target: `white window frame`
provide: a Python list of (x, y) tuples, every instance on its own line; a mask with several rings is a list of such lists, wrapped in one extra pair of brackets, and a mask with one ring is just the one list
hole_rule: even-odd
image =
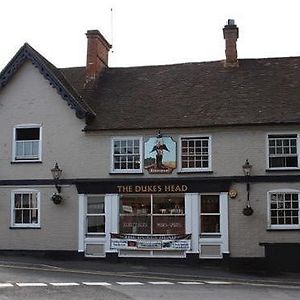
[[(212, 171), (212, 158), (211, 139), (212, 139), (210, 134), (203, 134), (199, 135), (185, 135), (179, 136), (179, 143), (178, 160), (178, 164), (180, 172), (187, 172), (185, 173), (192, 172), (208, 172)], [(191, 138), (198, 139), (204, 138), (208, 138), (208, 167), (206, 168), (183, 168), (182, 165), (182, 140), (187, 138), (187, 139)]]
[[(85, 235), (88, 237), (101, 236), (105, 236), (106, 232), (106, 207), (105, 195), (101, 194), (89, 194), (87, 195), (86, 196), (85, 215)], [(98, 232), (92, 233), (94, 232), (88, 232), (88, 220), (87, 222), (88, 216), (103, 216), (104, 218), (104, 228), (105, 230), (102, 232)], [(104, 202), (104, 212), (102, 213), (92, 214), (88, 214), (88, 199), (94, 197), (103, 197)]]
[[(40, 218), (41, 214), (40, 203), (40, 191), (33, 189), (17, 189), (12, 191), (11, 192), (11, 227), (14, 228), (39, 228), (40, 226)], [(25, 223), (23, 224), (15, 223), (15, 213), (14, 215), (15, 207), (15, 195), (17, 194), (36, 194), (37, 200), (38, 219), (37, 223)]]
[[(143, 171), (143, 156), (144, 158), (143, 151), (143, 138), (140, 136), (123, 136), (121, 137), (113, 137), (111, 140), (111, 173), (142, 173)], [(139, 140), (139, 145), (140, 151), (139, 156), (140, 154), (140, 168), (138, 169), (114, 169), (114, 142), (117, 141), (122, 141), (126, 140)]]
[[(41, 162), (42, 160), (42, 125), (40, 124), (19, 124), (14, 127), (13, 134), (12, 156), (12, 161), (15, 162)], [(21, 159), (17, 159), (16, 154), (16, 133), (17, 129), (29, 129), (32, 128), (39, 128), (39, 148), (38, 158), (36, 159), (32, 159), (28, 158), (28, 159), (25, 158)]]
[[(213, 237), (216, 236), (220, 236), (222, 233), (222, 228), (221, 219), (222, 215), (221, 206), (221, 199), (220, 194), (216, 193), (201, 193), (199, 196), (199, 217), (198, 215), (199, 221), (199, 233), (201, 238), (202, 234), (204, 236), (209, 236)], [(219, 212), (217, 213), (202, 213), (201, 202), (201, 200), (203, 196), (218, 196), (219, 206)], [(219, 227), (219, 232), (201, 232), (201, 222), (202, 216), (219, 216), (219, 223), (220, 229)]]
[[(272, 190), (267, 192), (267, 228), (270, 229), (284, 229), (288, 230), (293, 229), (300, 229), (300, 190), (290, 189), (275, 189), (277, 190)], [(271, 194), (273, 193), (297, 193), (298, 195), (298, 224), (271, 224)]]
[[(266, 158), (266, 162), (267, 170), (296, 170), (300, 169), (300, 145), (299, 134), (295, 132), (268, 132), (266, 136), (266, 151), (267, 155)], [(297, 157), (298, 167), (270, 167), (269, 162), (270, 155), (269, 150), (269, 136), (273, 136), (271, 135), (285, 135), (287, 136), (292, 135), (296, 135), (297, 143), (296, 141), (297, 153)]]

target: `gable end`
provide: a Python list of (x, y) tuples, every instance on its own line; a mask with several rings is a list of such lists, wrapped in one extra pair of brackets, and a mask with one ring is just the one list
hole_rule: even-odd
[(56, 89), (58, 93), (67, 103), (70, 108), (75, 110), (77, 118), (82, 119), (86, 118), (86, 122), (95, 117), (95, 114), (90, 107), (86, 104), (82, 98), (72, 87), (60, 71), (30, 46), (29, 44), (25, 43), (16, 54), (3, 70), (0, 74), (0, 90), (4, 87), (23, 64), (27, 59), (36, 67), (46, 80), (48, 80), (51, 86)]

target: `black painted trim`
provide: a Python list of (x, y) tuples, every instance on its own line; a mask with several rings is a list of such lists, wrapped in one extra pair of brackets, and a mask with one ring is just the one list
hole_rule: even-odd
[[(147, 178), (138, 178), (138, 181), (145, 184), (153, 182), (159, 183), (163, 180), (172, 183), (182, 183), (186, 180), (190, 181), (205, 182), (203, 181), (211, 182), (215, 182), (228, 181), (234, 183), (245, 183), (246, 181), (245, 176), (220, 176), (216, 177), (206, 176), (200, 176), (200, 173), (199, 176), (187, 177), (162, 177), (162, 176)], [(118, 182), (124, 184), (128, 184), (137, 182), (137, 178), (128, 177), (126, 176), (130, 174), (123, 174), (122, 173), (123, 177), (113, 178), (84, 178), (62, 179), (58, 180), (60, 185), (73, 185), (81, 183), (114, 183)], [(258, 176), (251, 176), (249, 179), (250, 182), (255, 183), (274, 182), (278, 183), (283, 182), (300, 182), (300, 175), (262, 175)], [(54, 179), (5, 179), (0, 181), (0, 186), (15, 185), (55, 185)]]

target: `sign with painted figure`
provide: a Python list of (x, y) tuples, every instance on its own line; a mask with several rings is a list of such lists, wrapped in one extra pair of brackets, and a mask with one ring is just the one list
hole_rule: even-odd
[(156, 137), (152, 137), (148, 139), (145, 143), (145, 147), (144, 168), (151, 174), (168, 174), (172, 173), (175, 168), (176, 170), (176, 143), (171, 137), (165, 136), (164, 137), (159, 133)]

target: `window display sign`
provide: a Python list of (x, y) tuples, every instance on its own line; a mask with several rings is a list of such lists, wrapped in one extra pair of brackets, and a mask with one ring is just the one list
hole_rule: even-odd
[(170, 137), (164, 137), (160, 134), (156, 137), (152, 137), (148, 139), (145, 143), (145, 149), (144, 168), (151, 174), (167, 174), (172, 173), (173, 170), (176, 169), (176, 142)]
[(191, 234), (181, 235), (160, 235), (162, 236), (154, 235), (156, 236), (150, 235), (145, 235), (141, 236), (137, 235), (115, 234), (111, 234), (111, 249), (115, 249), (148, 250), (181, 250), (186, 251), (191, 249)]

